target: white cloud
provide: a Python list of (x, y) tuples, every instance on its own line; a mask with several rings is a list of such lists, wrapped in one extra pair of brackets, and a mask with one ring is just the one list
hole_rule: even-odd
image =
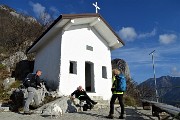
[(177, 37), (175, 34), (162, 34), (164, 35), (159, 35), (159, 39), (160, 43), (164, 44), (168, 44), (172, 43), (176, 41)]
[(126, 41), (134, 41), (135, 39), (139, 39), (155, 36), (156, 35), (156, 31), (158, 31), (154, 28), (151, 32), (144, 33), (140, 33), (138, 34), (135, 29), (136, 28), (130, 27), (123, 27), (120, 31), (119, 29), (119, 34), (122, 39)]
[(136, 39), (137, 35), (137, 34), (134, 28), (132, 27), (128, 27), (124, 28), (124, 26), (119, 32), (121, 38), (127, 41), (134, 41)]
[(142, 33), (138, 35), (138, 38), (144, 38), (151, 37), (156, 35), (156, 31), (158, 31), (154, 28), (151, 32), (147, 33)]
[(112, 56), (113, 60), (115, 58), (123, 58), (127, 60), (129, 64), (130, 63), (131, 63), (135, 65), (146, 64), (152, 63), (151, 62), (151, 56), (149, 56), (149, 54), (152, 50), (152, 48), (147, 48), (142, 50), (142, 48), (138, 47), (134, 47), (130, 48), (124, 48), (120, 50), (121, 49), (117, 49), (113, 51), (112, 52)]
[(173, 67), (171, 70), (171, 75), (174, 76), (180, 76), (180, 71), (178, 71), (176, 67)]
[(45, 13), (45, 9), (47, 9), (39, 3), (36, 3), (30, 2), (31, 7), (32, 5), (33, 11), (36, 15), (38, 17)]
[(50, 6), (50, 9), (51, 11), (57, 13), (55, 12), (60, 12), (56, 9), (58, 8), (56, 8), (52, 6), (51, 8)]
[(39, 17), (41, 21), (42, 20), (43, 23), (45, 24), (52, 20), (52, 19), (56, 19), (59, 15), (60, 13), (56, 7), (52, 6), (47, 9), (46, 7), (39, 3), (37, 3), (29, 2), (29, 5), (32, 6), (33, 11), (38, 19)]
[[(177, 44), (175, 44), (167, 48), (167, 46), (163, 46), (149, 47), (143, 48), (139, 46), (129, 48), (123, 47), (125, 48), (117, 49), (112, 51), (112, 59), (119, 58), (123, 58), (130, 63), (134, 65), (140, 65), (141, 67), (142, 63), (144, 65), (151, 65), (152, 63), (151, 55), (148, 54), (154, 50), (156, 50), (154, 54), (155, 62), (157, 66), (159, 66), (171, 68), (172, 64), (174, 65), (178, 65), (180, 64), (176, 62), (179, 61), (179, 57), (180, 51), (179, 52), (180, 46)], [(167, 56), (170, 55), (174, 55), (170, 57)]]
[(52, 6), (49, 8), (49, 9), (51, 13), (52, 17), (56, 19), (60, 14), (59, 10), (56, 8)]
[[(144, 48), (140, 46), (133, 46), (129, 48), (130, 47), (123, 47), (119, 49), (113, 50), (111, 55), (112, 57), (112, 59), (119, 58), (123, 59), (128, 63), (130, 70), (132, 76), (133, 74), (133, 76), (135, 80), (140, 80), (138, 79), (144, 80), (153, 76), (150, 75), (153, 75), (153, 69), (152, 56), (148, 54), (154, 50), (156, 50), (154, 54), (154, 58), (156, 74), (157, 77), (163, 76), (165, 75), (180, 76), (180, 69), (177, 69), (175, 68), (171, 70), (172, 66), (177, 66), (175, 67), (180, 68), (179, 62), (180, 56), (179, 58), (180, 50), (179, 52), (180, 47), (178, 44), (174, 44), (172, 45), (167, 47), (168, 46), (157, 46), (151, 47), (153, 46), (148, 46)], [(144, 78), (141, 77), (143, 76)]]

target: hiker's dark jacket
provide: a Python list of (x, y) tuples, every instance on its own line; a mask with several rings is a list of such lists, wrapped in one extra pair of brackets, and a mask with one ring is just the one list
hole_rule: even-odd
[(41, 86), (40, 82), (41, 84), (41, 80), (39, 76), (37, 74), (35, 77), (35, 82), (36, 80), (35, 84), (36, 82), (35, 86), (32, 87), (38, 88), (36, 87), (38, 86), (42, 87)]
[(31, 73), (29, 74), (28, 74), (27, 78), (28, 76), (32, 76), (30, 79), (31, 83), (30, 81), (30, 86), (29, 87), (39, 88), (38, 87), (38, 86), (42, 87), (41, 86), (40, 82), (41, 84), (41, 80), (39, 76), (35, 74)]
[(71, 95), (71, 96), (75, 95), (76, 98), (79, 98), (81, 96), (86, 96), (87, 95), (85, 91), (83, 90), (79, 91), (81, 90), (75, 90)]

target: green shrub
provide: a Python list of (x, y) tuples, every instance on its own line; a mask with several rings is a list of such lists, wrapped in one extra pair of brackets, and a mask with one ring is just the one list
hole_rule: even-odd
[(10, 90), (12, 88), (18, 88), (20, 86), (22, 82), (18, 80), (17, 80), (10, 86)]
[[(7, 92), (11, 90), (13, 88), (18, 88), (20, 86), (21, 82), (22, 81), (17, 80), (8, 88), (10, 89), (4, 90), (4, 88), (2, 84), (0, 86), (0, 101), (5, 101), (10, 99), (10, 94), (7, 94)], [(1, 82), (0, 81), (0, 83), (1, 83)]]
[(1, 93), (0, 91), (0, 101), (4, 102), (5, 101), (9, 101), (10, 96), (9, 93), (8, 95), (6, 91), (2, 91)]
[(10, 96), (9, 93), (8, 95), (6, 89), (5, 91), (3, 86), (2, 85), (0, 88), (0, 101), (4, 101), (9, 100)]
[(0, 81), (2, 81), (6, 78), (10, 76), (10, 72), (8, 70), (7, 72), (6, 66), (0, 63)]
[[(124, 105), (127, 106), (136, 106), (137, 105), (136, 101), (133, 97), (129, 96), (125, 96), (125, 93), (123, 97)], [(118, 98), (117, 100), (116, 98), (115, 104), (119, 104)]]
[(5, 68), (6, 66), (2, 64), (0, 64), (0, 70)]

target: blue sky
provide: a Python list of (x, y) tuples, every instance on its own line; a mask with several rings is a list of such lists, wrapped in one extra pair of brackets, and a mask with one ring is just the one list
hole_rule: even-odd
[(125, 43), (125, 46), (119, 49), (112, 51), (112, 59), (117, 58), (123, 59), (128, 63), (131, 75), (134, 80), (139, 83), (149, 78), (153, 78), (152, 57), (149, 53), (156, 49), (154, 54), (155, 66), (156, 78), (167, 75), (176, 76), (180, 76), (180, 0), (97, 0), (35, 0), (1, 0), (0, 4), (4, 4), (9, 6), (19, 12), (22, 12), (28, 15), (33, 16), (36, 18), (43, 12), (47, 12), (48, 20), (51, 16), (55, 20), (60, 14), (87, 13), (95, 13), (95, 9), (92, 3), (98, 2), (98, 6), (101, 8), (99, 12), (102, 16), (109, 24)]

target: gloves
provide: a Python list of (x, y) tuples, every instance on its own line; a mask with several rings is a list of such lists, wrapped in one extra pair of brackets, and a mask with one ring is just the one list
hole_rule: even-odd
[(115, 88), (111, 88), (111, 91), (114, 92), (115, 90)]
[(115, 76), (116, 80), (121, 78), (117, 75)]

